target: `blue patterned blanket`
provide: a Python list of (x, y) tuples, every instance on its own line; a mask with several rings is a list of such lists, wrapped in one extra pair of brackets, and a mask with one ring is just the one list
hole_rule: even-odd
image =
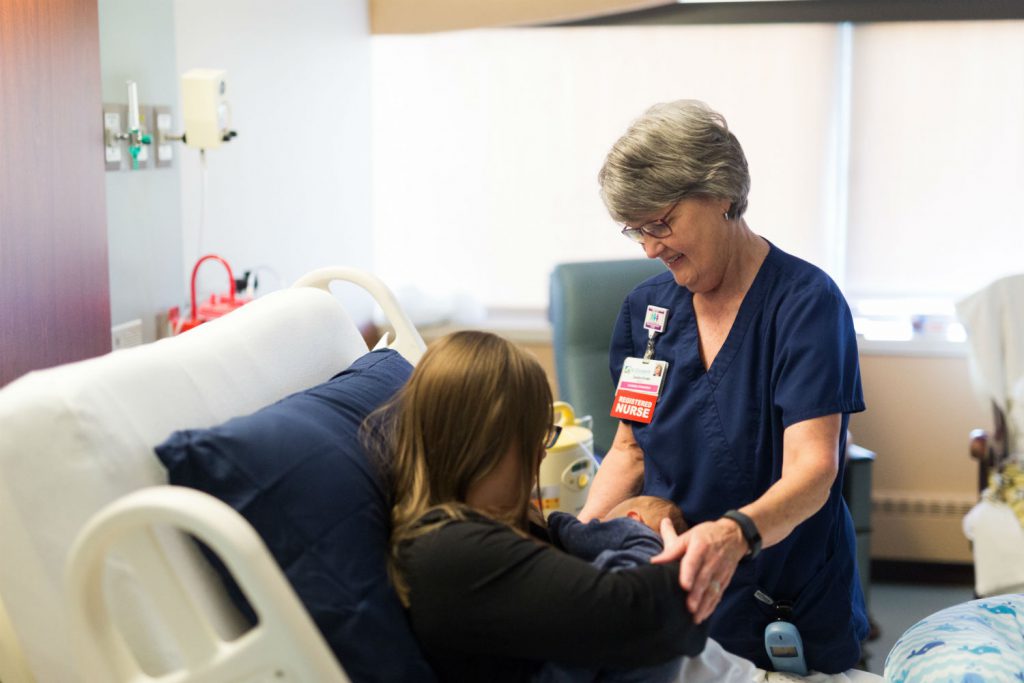
[(1016, 594), (975, 600), (942, 610), (922, 620), (907, 630), (897, 642), (887, 657), (884, 670), (884, 680), (898, 683), (1024, 683), (1024, 595)]

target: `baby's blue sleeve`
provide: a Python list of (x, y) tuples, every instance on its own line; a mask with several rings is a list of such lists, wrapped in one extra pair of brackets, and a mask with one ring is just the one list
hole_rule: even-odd
[(554, 544), (568, 553), (590, 562), (599, 569), (612, 570), (647, 565), (651, 557), (661, 552), (663, 546), (659, 536), (640, 522), (625, 517), (604, 522), (596, 520), (583, 524), (567, 513), (553, 512), (548, 519), (548, 527)]

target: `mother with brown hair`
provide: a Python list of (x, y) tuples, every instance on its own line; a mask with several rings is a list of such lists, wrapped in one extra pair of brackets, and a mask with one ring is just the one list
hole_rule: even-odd
[(698, 654), (704, 647), (705, 636), (685, 608), (685, 594), (678, 582), (678, 565), (649, 565), (619, 572), (603, 571), (548, 544), (543, 526), (531, 523), (531, 496), (545, 448), (556, 440), (550, 388), (538, 361), (500, 337), (484, 332), (460, 332), (432, 344), (397, 397), (372, 416), (368, 424), (390, 463), (393, 501), (391, 574), (424, 653), (442, 681), (528, 681), (547, 662), (590, 667), (632, 667), (658, 664), (678, 656)]

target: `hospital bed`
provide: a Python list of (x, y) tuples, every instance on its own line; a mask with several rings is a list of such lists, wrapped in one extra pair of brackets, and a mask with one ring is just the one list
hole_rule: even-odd
[[(260, 537), (235, 509), (202, 492), (166, 485), (168, 474), (153, 452), (175, 429), (211, 427), (283, 402), (279, 399), (308, 390), (372, 355), (338, 299), (326, 290), (334, 280), (352, 281), (366, 288), (381, 305), (395, 334), (385, 345), (414, 364), (424, 351), (424, 343), (385, 286), (372, 276), (337, 267), (313, 272), (287, 290), (271, 294), (178, 337), (80, 362), (29, 374), (0, 391), (0, 682), (11, 683), (150, 681), (273, 681), (344, 682), (359, 677), (327, 639), (266, 547), (275, 541)], [(199, 539), (222, 560), (257, 616), (255, 625), (248, 621), (193, 539)], [(387, 667), (393, 642), (359, 642), (356, 649), (381, 650), (380, 667)], [(876, 675), (857, 673), (848, 680), (881, 680)]]
[[(421, 338), (386, 287), (373, 276), (338, 267), (312, 272), (290, 289), (274, 293), (183, 335), (89, 360), (29, 374), (0, 391), (0, 679), (3, 683), (152, 680), (183, 681), (348, 681), (346, 675), (257, 534), (232, 508), (198, 491), (166, 486), (167, 474), (152, 452), (175, 429), (212, 426), (248, 413), (324, 381), (369, 351), (338, 299), (326, 291), (333, 280), (351, 281), (370, 291), (396, 332), (389, 346), (414, 364), (425, 349)], [(228, 567), (260, 620), (250, 629), (193, 543), (169, 528), (177, 527), (202, 540)]]

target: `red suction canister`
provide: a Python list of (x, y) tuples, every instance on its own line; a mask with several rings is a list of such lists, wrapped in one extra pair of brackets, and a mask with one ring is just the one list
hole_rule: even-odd
[[(175, 317), (169, 320), (174, 334), (180, 334), (208, 321), (222, 316), (249, 302), (252, 298), (236, 296), (234, 275), (229, 263), (223, 258), (214, 254), (202, 256), (196, 263), (191, 274), (191, 316), (186, 319)], [(212, 294), (208, 301), (198, 306), (196, 291), (196, 280), (200, 265), (209, 260), (219, 261), (227, 271), (229, 283), (228, 293), (224, 295)]]

